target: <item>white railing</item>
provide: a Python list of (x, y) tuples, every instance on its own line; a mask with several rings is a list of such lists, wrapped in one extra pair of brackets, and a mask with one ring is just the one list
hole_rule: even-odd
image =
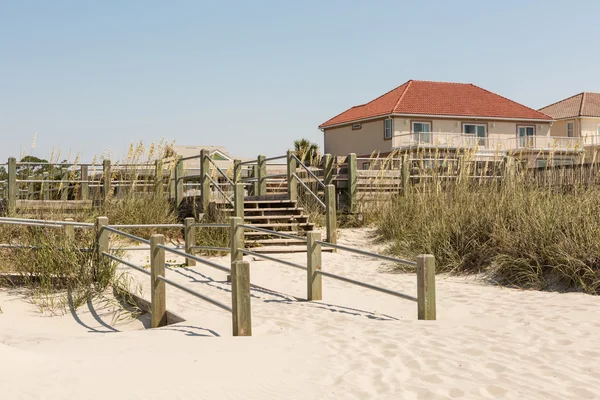
[[(457, 133), (432, 132), (428, 133), (415, 133), (395, 135), (393, 138), (393, 149), (422, 148), (434, 148), (441, 149), (445, 148), (460, 149), (468, 149), (475, 148), (480, 150), (501, 151), (506, 151), (506, 152), (525, 149), (538, 150), (576, 151), (583, 149), (585, 138), (577, 137), (534, 136), (501, 138), (497, 137), (477, 137), (471, 134)], [(600, 137), (595, 137), (596, 143), (600, 145)]]

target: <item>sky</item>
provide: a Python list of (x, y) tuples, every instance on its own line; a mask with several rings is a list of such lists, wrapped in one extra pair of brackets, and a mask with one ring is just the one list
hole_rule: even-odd
[(151, 143), (166, 139), (180, 145), (221, 145), (236, 157), (278, 156), (293, 146), (294, 139), (306, 138), (323, 145), (323, 136), (317, 125), (350, 107), (369, 101), (411, 79), (473, 83), (536, 109), (583, 91), (600, 92), (600, 1), (484, 1), (340, 1), (336, 0), (304, 1), (135, 1), (0, 0), (0, 164), (10, 156), (33, 155), (44, 159), (60, 150), (62, 160), (79, 154), (82, 161), (91, 161), (94, 156), (109, 153), (113, 159), (122, 158), (131, 142)]

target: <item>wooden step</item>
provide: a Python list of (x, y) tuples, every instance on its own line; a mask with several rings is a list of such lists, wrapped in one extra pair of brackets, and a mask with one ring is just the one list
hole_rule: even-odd
[[(276, 234), (271, 234), (262, 232), (254, 231), (250, 231), (246, 229), (244, 232), (244, 235), (250, 237), (265, 237), (282, 238)], [(296, 231), (281, 231), (281, 232), (289, 235), (300, 236), (305, 236), (306, 232), (307, 231), (300, 231), (294, 230)], [(247, 239), (250, 240), (256, 240), (254, 239)]]
[(304, 223), (308, 221), (308, 216), (302, 215), (271, 215), (267, 216), (244, 216), (244, 221), (253, 224), (253, 221), (295, 221), (300, 222), (301, 219)]
[[(305, 228), (305, 230), (311, 230), (314, 226), (314, 224), (308, 223), (261, 223), (259, 224), (252, 224), (252, 226), (265, 229), (274, 228)], [(284, 232), (286, 231), (281, 231)]]

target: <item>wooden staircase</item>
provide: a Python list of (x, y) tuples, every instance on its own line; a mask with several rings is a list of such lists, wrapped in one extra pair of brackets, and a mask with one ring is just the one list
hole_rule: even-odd
[[(299, 207), (296, 200), (292, 200), (282, 195), (268, 195), (259, 197), (246, 197), (244, 204), (244, 224), (301, 237), (305, 237), (307, 232), (315, 229), (314, 224), (310, 223), (308, 215), (304, 214), (304, 209)], [(293, 239), (246, 229), (244, 233), (246, 247), (257, 253), (283, 253), (306, 252), (306, 241)], [(232, 214), (233, 210), (229, 208), (223, 208), (222, 210)]]

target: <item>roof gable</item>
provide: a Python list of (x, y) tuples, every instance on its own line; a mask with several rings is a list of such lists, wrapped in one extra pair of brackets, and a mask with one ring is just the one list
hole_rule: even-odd
[(556, 119), (561, 119), (581, 117), (600, 117), (600, 93), (583, 92), (540, 109), (540, 111)]
[(553, 120), (549, 116), (472, 84), (420, 81), (411, 80), (366, 104), (354, 107), (323, 123), (320, 128), (381, 116), (396, 114), (440, 115), (456, 117), (505, 118), (510, 119), (526, 119)]

